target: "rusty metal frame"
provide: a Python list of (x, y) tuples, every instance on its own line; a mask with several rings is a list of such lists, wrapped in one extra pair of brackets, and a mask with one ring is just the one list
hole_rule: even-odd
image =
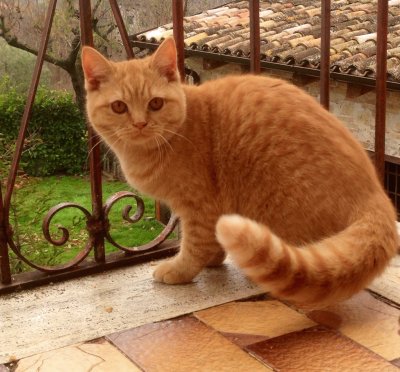
[(250, 0), (249, 3), (250, 32), (250, 72), (257, 74), (261, 72), (261, 65), (260, 63), (261, 57), (260, 48), (261, 50), (260, 41), (260, 19), (259, 15), (260, 9), (259, 1)]
[(173, 18), (173, 35), (176, 43), (177, 49), (177, 60), (178, 68), (182, 82), (185, 78), (184, 61), (185, 56), (184, 53), (184, 38), (183, 15), (184, 17), (183, 10), (183, 0), (172, 0)]
[(386, 117), (387, 85), (387, 45), (388, 23), (388, 0), (378, 0), (377, 31), (377, 54), (376, 89), (376, 111), (375, 134), (375, 164), (379, 178), (383, 184), (385, 173), (385, 139)]
[[(1, 220), (1, 245), (2, 249), (1, 262), (1, 268), (2, 284), (9, 285), (12, 281), (9, 267), (3, 270), (3, 267), (7, 261), (9, 265), (8, 248), (9, 244), (12, 248), (16, 248), (12, 239), (13, 232), (9, 220), (10, 214), (11, 200), (16, 180), (17, 172), (23, 149), (24, 142), (27, 131), (29, 121), (32, 113), (32, 109), (39, 82), (44, 59), (45, 52), (47, 47), (53, 19), (55, 12), (57, 0), (51, 0), (49, 3), (42, 37), (35, 66), (26, 104), (22, 118), (15, 151), (8, 178), (7, 183), (5, 196), (1, 206), (0, 214), (2, 215)], [(26, 262), (27, 260), (20, 253), (18, 249), (14, 249), (15, 252), (19, 258)]]
[[(172, 216), (164, 227), (161, 233), (153, 240), (139, 247), (126, 247), (116, 242), (111, 236), (108, 215), (114, 204), (124, 198), (134, 199), (136, 204), (136, 213), (132, 216), (128, 215), (133, 206), (127, 205), (124, 210), (122, 218), (131, 223), (135, 223), (142, 218), (144, 210), (143, 200), (137, 195), (130, 192), (121, 192), (112, 196), (103, 204), (102, 175), (100, 141), (98, 136), (88, 123), (88, 131), (89, 164), (91, 185), (91, 212), (76, 203), (64, 202), (51, 208), (44, 219), (42, 225), (43, 235), (48, 242), (55, 246), (62, 246), (68, 242), (69, 236), (69, 231), (63, 227), (58, 228), (62, 234), (61, 238), (53, 238), (50, 233), (50, 227), (53, 217), (62, 210), (68, 208), (74, 208), (82, 212), (86, 220), (88, 239), (82, 250), (69, 262), (56, 266), (44, 266), (36, 264), (24, 256), (13, 240), (13, 232), (9, 220), (11, 201), (28, 126), (39, 81), (56, 8), (57, 0), (50, 0), (47, 10), (45, 24), (27, 101), (21, 123), (14, 155), (8, 178), (4, 200), (0, 189), (0, 293), (12, 291), (16, 289), (37, 285), (96, 272), (115, 267), (168, 256), (176, 252), (180, 243), (176, 240), (165, 241), (176, 228), (177, 218)], [(81, 34), (81, 44), (93, 46), (93, 39), (91, 5), (90, 0), (79, 0), (79, 14)], [(115, 19), (128, 58), (134, 58), (126, 29), (116, 0), (109, 0), (111, 9)], [(21, 260), (37, 271), (11, 276), (9, 253), (10, 249)], [(120, 249), (121, 253), (105, 255), (105, 240)], [(176, 21), (182, 23), (181, 30), (183, 31), (183, 13), (177, 13)], [(94, 260), (87, 259), (90, 252), (94, 252)], [(183, 66), (182, 44), (180, 66)], [(183, 43), (183, 33), (181, 38)]]
[(330, 73), (330, 39), (331, 17), (331, 0), (322, 0), (321, 3), (321, 49), (320, 74), (320, 103), (329, 111), (330, 97), (329, 91)]

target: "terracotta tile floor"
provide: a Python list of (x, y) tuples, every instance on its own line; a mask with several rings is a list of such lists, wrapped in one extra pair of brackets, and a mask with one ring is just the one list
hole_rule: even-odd
[(347, 301), (321, 311), (301, 312), (264, 295), (242, 301), (231, 302), (169, 320), (153, 323), (106, 335), (102, 338), (42, 353), (0, 366), (0, 371), (80, 372), (89, 371), (158, 371), (162, 372), (189, 371), (355, 371), (400, 371), (400, 342), (399, 327), (400, 307), (394, 303), (388, 304), (366, 290)]
[[(42, 352), (0, 366), (0, 371), (81, 372), (147, 371), (151, 372), (234, 371), (326, 371), (383, 372), (400, 370), (400, 257), (398, 256), (384, 275), (371, 286), (372, 291), (366, 290), (343, 303), (320, 310), (301, 311), (262, 294), (242, 300), (237, 298), (217, 306), (209, 306), (203, 310), (194, 311), (164, 320), (143, 322), (138, 326), (116, 332), (112, 330), (100, 337), (86, 342), (79, 342), (66, 347), (50, 346)], [(175, 294), (178, 287), (172, 292), (168, 292), (168, 297), (180, 298)], [(0, 328), (0, 338), (5, 335)], [(157, 294), (162, 290), (156, 286)]]

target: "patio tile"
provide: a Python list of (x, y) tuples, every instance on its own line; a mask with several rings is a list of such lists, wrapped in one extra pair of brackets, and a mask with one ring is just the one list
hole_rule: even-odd
[(236, 333), (220, 332), (223, 336), (240, 347), (243, 348), (249, 345), (266, 340), (268, 337), (267, 336), (246, 334)]
[(178, 319), (150, 324), (129, 330), (113, 334), (106, 337), (139, 366), (146, 371), (152, 372), (181, 371), (250, 371), (254, 372), (271, 370), (222, 336), (216, 331), (208, 327), (194, 317), (186, 317)]
[(70, 346), (36, 355), (20, 360), (17, 364), (15, 372), (31, 371), (44, 372), (72, 372), (107, 372), (111, 371), (126, 372), (133, 372), (141, 370), (112, 345), (103, 339), (95, 343), (87, 343)]
[(271, 338), (279, 336), (287, 333), (304, 329), (315, 325), (315, 323), (304, 315), (275, 300), (261, 301), (233, 302), (201, 311), (196, 312), (194, 315), (202, 321), (218, 331), (230, 334), (237, 334), (238, 343), (243, 345), (249, 343), (240, 335), (251, 335), (260, 337)]
[(400, 367), (400, 358), (397, 359), (393, 360), (392, 359), (391, 363), (396, 366), (399, 367)]
[(382, 358), (347, 338), (342, 336), (335, 331), (318, 327), (313, 327), (306, 330), (291, 333), (248, 346), (247, 350), (279, 371), (327, 371), (331, 372), (355, 371), (372, 372), (381, 371), (390, 372), (399, 370), (394, 366)]
[[(400, 306), (400, 292), (399, 288), (400, 276), (400, 255), (396, 255), (391, 261), (390, 264), (386, 270), (381, 276), (374, 280), (372, 284), (369, 287), (371, 290), (396, 303)], [(398, 230), (400, 235), (400, 223), (398, 223)]]
[(400, 310), (390, 306), (374, 298), (370, 293), (363, 291), (345, 302), (332, 306), (320, 311), (313, 311), (307, 314), (310, 318), (319, 323), (326, 326), (337, 329), (343, 334), (364, 346), (388, 360), (393, 360), (400, 357), (400, 338), (398, 333), (399, 327), (398, 320), (400, 316)]

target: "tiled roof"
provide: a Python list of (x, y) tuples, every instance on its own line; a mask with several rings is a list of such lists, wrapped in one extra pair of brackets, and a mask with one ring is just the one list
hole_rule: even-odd
[[(260, 7), (261, 58), (265, 61), (318, 69), (320, 64), (321, 0), (262, 0)], [(331, 25), (331, 71), (366, 77), (374, 77), (376, 72), (377, 0), (332, 0)], [(249, 57), (250, 49), (250, 39), (248, 0), (232, 3), (184, 19), (185, 46), (189, 49), (242, 57)], [(400, 81), (400, 0), (389, 0), (388, 65), (388, 80)], [(135, 40), (158, 43), (165, 37), (172, 35), (172, 23), (138, 35)]]

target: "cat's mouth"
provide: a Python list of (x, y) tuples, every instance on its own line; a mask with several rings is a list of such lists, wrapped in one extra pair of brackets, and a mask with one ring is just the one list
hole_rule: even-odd
[(143, 144), (154, 140), (154, 135), (151, 131), (146, 128), (138, 130), (136, 130), (132, 131), (129, 135), (127, 139), (125, 136), (125, 140), (127, 140), (131, 142), (132, 143), (139, 144)]

